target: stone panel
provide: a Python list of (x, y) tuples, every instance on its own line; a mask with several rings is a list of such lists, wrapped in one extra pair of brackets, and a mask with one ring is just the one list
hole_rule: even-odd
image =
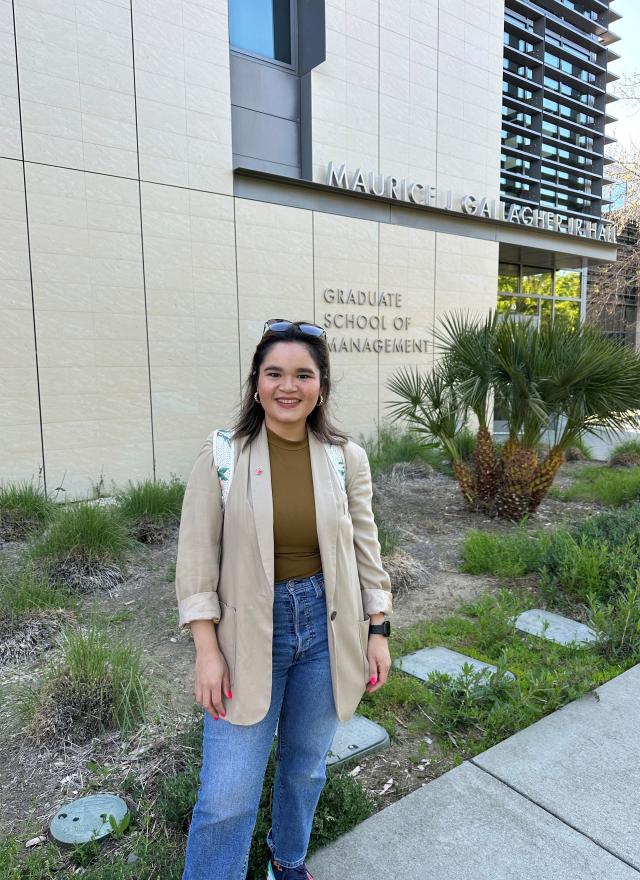
[(232, 192), (231, 111), (230, 105), (227, 0), (212, 0), (203, 5), (179, 0), (132, 0), (141, 178), (148, 181), (228, 194)]
[(16, 59), (12, 3), (8, 0), (0, 0), (0, 157), (21, 159), (21, 148)]
[(213, 428), (225, 426), (231, 418), (239, 387), (238, 364), (238, 322), (236, 289), (233, 202), (229, 197), (148, 183), (142, 184), (142, 213), (149, 338), (156, 472), (159, 477), (186, 476), (203, 441)]
[(62, 3), (46, 4), (39, 0), (15, 0), (19, 76), (25, 160), (129, 177), (137, 177), (136, 135), (131, 21), (129, 3), (124, 0), (68, 0)]
[(66, 169), (27, 165), (27, 182), (45, 455), (49, 488), (61, 487), (61, 498), (85, 497), (101, 482), (104, 488), (153, 475), (153, 466), (138, 187), (135, 181)]
[(0, 481), (10, 480), (37, 479), (43, 469), (36, 369), (36, 359), (23, 176), (21, 162), (0, 158)]

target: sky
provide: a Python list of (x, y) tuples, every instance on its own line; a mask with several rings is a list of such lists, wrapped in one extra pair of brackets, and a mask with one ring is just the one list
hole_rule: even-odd
[[(612, 0), (611, 5), (623, 18), (613, 23), (610, 29), (622, 39), (611, 46), (612, 50), (621, 56), (620, 60), (611, 63), (609, 69), (622, 78), (636, 73), (640, 75), (640, 0)], [(607, 133), (614, 137), (624, 146), (630, 146), (633, 141), (640, 149), (640, 101), (635, 102), (624, 100), (619, 100), (608, 105), (612, 115), (618, 117), (618, 121), (608, 126)], [(610, 89), (615, 90), (615, 84), (611, 84)]]

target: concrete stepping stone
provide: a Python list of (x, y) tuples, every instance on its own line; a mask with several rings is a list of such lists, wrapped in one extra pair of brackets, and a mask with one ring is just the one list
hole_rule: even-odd
[[(461, 676), (463, 664), (468, 663), (473, 667), (474, 671), (487, 669), (493, 672), (497, 672), (497, 667), (478, 660), (447, 648), (438, 646), (438, 647), (425, 648), (395, 660), (393, 665), (401, 670), (418, 678), (423, 681), (427, 681), (428, 677), (431, 672), (447, 673), (453, 677)], [(506, 671), (505, 676), (511, 679), (516, 679), (512, 672)]]
[[(339, 725), (333, 740), (326, 762), (327, 766), (335, 766), (352, 759), (388, 747), (390, 743), (389, 735), (384, 728), (367, 718), (356, 714), (348, 722)], [(274, 735), (278, 736), (278, 725)]]
[(516, 628), (523, 632), (542, 637), (560, 644), (569, 644), (573, 642), (582, 643), (595, 642), (596, 636), (593, 630), (586, 625), (558, 614), (541, 609), (529, 609), (518, 616), (515, 622)]
[(327, 766), (336, 766), (348, 760), (374, 752), (389, 746), (390, 742), (388, 733), (384, 728), (369, 719), (355, 714), (348, 722), (340, 725), (336, 733), (326, 762)]

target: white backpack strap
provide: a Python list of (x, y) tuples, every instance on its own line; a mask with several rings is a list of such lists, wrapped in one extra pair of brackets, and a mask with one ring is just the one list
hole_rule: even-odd
[(343, 490), (346, 491), (346, 469), (344, 451), (342, 446), (326, 442), (324, 445), (326, 452), (339, 479)]
[(215, 467), (216, 467), (221, 489), (223, 507), (225, 507), (233, 475), (234, 467), (234, 448), (233, 433), (227, 429), (217, 429), (212, 432), (212, 449)]

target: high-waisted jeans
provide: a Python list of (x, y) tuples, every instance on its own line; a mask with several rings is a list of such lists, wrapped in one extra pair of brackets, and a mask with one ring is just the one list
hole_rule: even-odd
[(326, 778), (326, 761), (338, 724), (333, 697), (327, 637), (326, 606), (323, 576), (322, 572), (304, 578), (276, 581), (273, 612), (272, 690), (271, 705), (265, 717), (254, 725), (233, 725), (221, 718), (217, 722), (206, 712), (204, 717), (203, 758), (198, 794), (189, 830), (183, 880), (245, 880), (250, 846), (266, 768), (276, 727), (278, 731), (276, 754), (277, 762), (272, 801), (272, 826), (266, 839), (274, 859), (282, 866), (295, 867), (303, 863), (307, 851), (314, 813)]

